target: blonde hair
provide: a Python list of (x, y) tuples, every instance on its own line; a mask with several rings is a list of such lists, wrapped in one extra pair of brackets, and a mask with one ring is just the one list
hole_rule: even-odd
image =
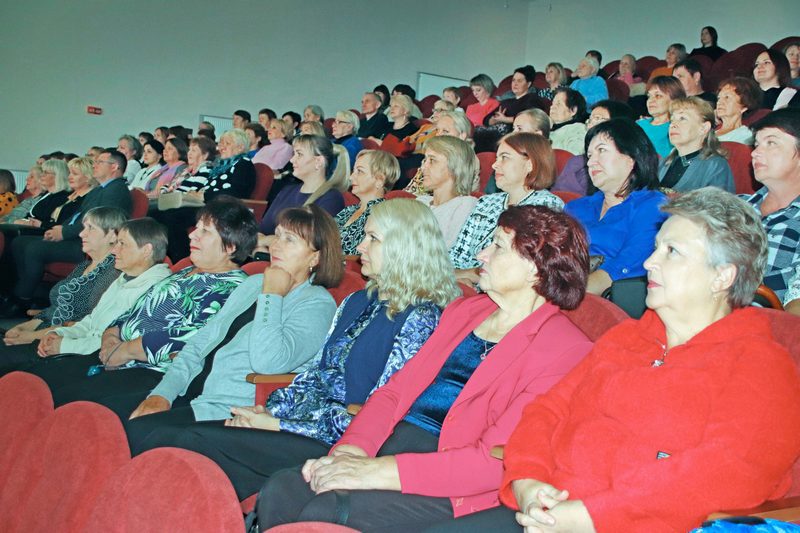
[(406, 110), (409, 117), (413, 114), (414, 108), (414, 104), (412, 100), (409, 96), (402, 94), (397, 94), (399, 95), (392, 96), (390, 100), (390, 105), (396, 102), (399, 104)]
[(70, 170), (76, 170), (88, 178), (89, 187), (93, 188), (99, 184), (93, 176), (93, 159), (90, 157), (79, 157), (71, 160), (66, 164)]
[[(672, 113), (681, 110), (689, 110), (695, 112), (700, 118), (702, 122), (708, 122), (710, 125), (710, 129), (704, 140), (700, 155), (700, 159), (706, 159), (716, 155), (723, 157), (727, 157), (727, 152), (721, 145), (714, 132), (715, 122), (715, 115), (714, 110), (708, 102), (696, 96), (673, 99), (670, 104), (670, 121)], [(677, 149), (673, 149), (666, 159), (664, 164), (668, 167), (677, 156)]]
[(445, 157), (448, 169), (454, 179), (456, 194), (463, 196), (471, 193), (475, 175), (478, 171), (476, 164), (477, 158), (472, 146), (459, 138), (450, 136), (438, 136), (430, 139), (426, 142), (425, 151), (433, 151)]
[(368, 164), (371, 174), (379, 174), (384, 176), (383, 188), (385, 193), (391, 190), (393, 186), (399, 178), (400, 174), (400, 167), (397, 158), (392, 154), (388, 152), (380, 150), (362, 150), (357, 155), (356, 160), (360, 159), (364, 157), (368, 157)]
[(314, 121), (301, 121), (297, 129), (303, 134), (303, 126), (307, 126), (309, 128), (313, 130), (312, 133), (305, 135), (314, 135), (326, 137), (326, 133), (323, 126), (320, 122)]
[(68, 169), (67, 165), (63, 160), (55, 159), (51, 159), (43, 162), (41, 166), (42, 173), (53, 173), (55, 177), (55, 190), (52, 192), (58, 192), (66, 190), (70, 190), (68, 180)]
[(430, 302), (442, 308), (461, 294), (455, 279), (454, 268), (448, 257), (448, 251), (437, 222), (431, 210), (417, 200), (400, 198), (383, 202), (373, 207), (369, 218), (383, 236), (382, 247), (382, 266), (377, 278), (366, 283), (369, 295), (375, 292), (385, 301), (389, 318), (403, 311), (408, 307)]
[(353, 130), (352, 134), (356, 136), (360, 126), (360, 120), (356, 114), (349, 110), (343, 110), (337, 112), (335, 116), (335, 120), (348, 123), (353, 126)]
[(316, 200), (333, 188), (344, 192), (350, 187), (349, 172), (350, 165), (348, 151), (342, 145), (334, 145), (327, 137), (302, 134), (293, 141), (293, 146), (300, 146), (306, 149), (315, 157), (322, 156), (325, 161), (325, 182), (312, 193), (303, 205), (313, 204)]
[(292, 138), (294, 132), (290, 124), (288, 124), (282, 120), (277, 118), (275, 119), (270, 119), (269, 126), (277, 125), (282, 134), (284, 139), (288, 141)]

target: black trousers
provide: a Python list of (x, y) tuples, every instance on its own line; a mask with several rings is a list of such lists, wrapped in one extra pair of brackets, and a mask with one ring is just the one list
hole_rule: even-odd
[(514, 511), (504, 506), (502, 506), (471, 514), (457, 519), (452, 519), (437, 523), (427, 528), (423, 529), (424, 533), (483, 533), (489, 531), (493, 533), (520, 533), (524, 530), (516, 521)]
[(184, 258), (189, 256), (190, 250), (189, 244), (188, 229), (196, 224), (196, 214), (199, 209), (198, 207), (181, 207), (162, 211), (153, 211), (149, 213), (152, 217), (166, 226), (168, 234), (168, 255), (174, 264)]
[(69, 240), (57, 242), (45, 241), (39, 236), (32, 236), (22, 235), (14, 239), (12, 246), (12, 253), (16, 264), (18, 280), (13, 292), (18, 298), (29, 299), (33, 297), (36, 287), (41, 281), (46, 264), (53, 262), (71, 262), (76, 263), (82, 261), (85, 255), (81, 249), (80, 240)]
[[(452, 519), (453, 513), (450, 498), (424, 496), (384, 490), (344, 490), (315, 494), (302, 477), (301, 465), (274, 474), (260, 491), (257, 507), (259, 527), (262, 531), (279, 524), (301, 521), (319, 521), (336, 523), (367, 532), (378, 532), (382, 533), (416, 531), (435, 523)], [(378, 456), (391, 455), (404, 452), (423, 453), (437, 451), (438, 437), (412, 424), (401, 422), (379, 452)]]
[(147, 447), (145, 444), (155, 431), (165, 432), (169, 431), (178, 432), (196, 423), (193, 410), (184, 396), (174, 401), (170, 410), (140, 417), (130, 420), (123, 417), (123, 424), (128, 440), (132, 457), (156, 446)]

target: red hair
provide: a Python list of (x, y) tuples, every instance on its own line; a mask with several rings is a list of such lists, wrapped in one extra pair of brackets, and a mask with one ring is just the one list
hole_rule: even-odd
[(576, 309), (585, 295), (589, 268), (589, 258), (587, 238), (581, 225), (569, 215), (543, 206), (524, 205), (511, 207), (501, 214), (498, 221), (498, 227), (513, 233), (512, 246), (515, 251), (535, 264), (538, 271), (537, 280), (533, 287), (537, 293), (562, 309)]

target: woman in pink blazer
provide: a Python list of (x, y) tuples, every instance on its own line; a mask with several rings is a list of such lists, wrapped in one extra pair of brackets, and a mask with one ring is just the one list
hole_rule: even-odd
[[(373, 394), (327, 457), (307, 461), (304, 466), (274, 474), (261, 491), (257, 510), (261, 531), (280, 523), (308, 520), (335, 522), (364, 531), (410, 531), (499, 505), (497, 489), (502, 477), (502, 464), (490, 456), (491, 447), (505, 444), (518, 421), (524, 406), (546, 391), (579, 362), (591, 348), (591, 342), (559, 309), (575, 309), (584, 295), (588, 269), (588, 254), (585, 236), (579, 225), (570, 217), (541, 206), (515, 206), (501, 214), (492, 244), (479, 253), (481, 289), (487, 294), (459, 300), (447, 307), (435, 332), (415, 356), (386, 385)], [(525, 155), (512, 154), (508, 164), (526, 164)]]

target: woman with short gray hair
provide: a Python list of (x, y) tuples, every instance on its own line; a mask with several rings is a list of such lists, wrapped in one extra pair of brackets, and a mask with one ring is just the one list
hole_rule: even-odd
[(571, 83), (570, 88), (579, 92), (583, 95), (586, 101), (587, 107), (591, 108), (598, 102), (602, 100), (608, 99), (608, 91), (606, 83), (604, 79), (598, 76), (600, 65), (594, 57), (586, 56), (579, 63), (576, 72), (578, 78)]
[(357, 134), (360, 127), (360, 122), (358, 116), (351, 111), (347, 110), (337, 111), (332, 127), (333, 142), (344, 147), (348, 152), (350, 164), (350, 171), (352, 172), (355, 161), (359, 152), (364, 148)]

